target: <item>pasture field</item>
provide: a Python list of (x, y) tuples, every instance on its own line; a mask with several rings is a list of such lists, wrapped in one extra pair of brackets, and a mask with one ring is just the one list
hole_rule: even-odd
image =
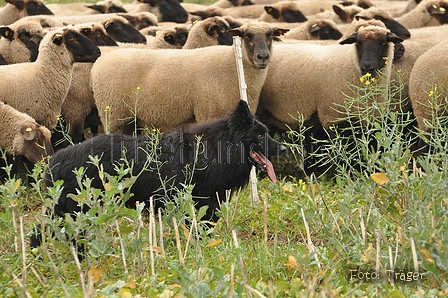
[[(388, 89), (387, 98), (391, 99), (384, 104), (385, 91), (378, 83), (353, 87), (356, 96), (347, 97), (346, 105), (340, 107), (346, 126), (333, 126), (329, 128), (332, 137), (312, 141), (320, 145), (319, 150), (305, 154), (307, 128), (288, 133), (288, 154), (272, 161), (277, 168), (277, 184), (259, 175), (257, 187), (259, 200), (253, 203), (249, 185), (234, 196), (230, 203), (221, 205), (221, 219), (210, 228), (202, 218), (205, 210), (194, 210), (190, 194), (191, 185), (186, 185), (166, 208), (163, 215), (146, 211), (149, 206), (141, 204), (136, 210), (125, 208), (121, 199), (128, 195), (126, 187), (133, 179), (126, 176), (126, 168), (116, 176), (104, 175), (105, 191), (92, 188), (79, 170), (80, 192), (75, 199), (90, 206), (90, 211), (75, 218), (67, 217), (63, 226), (61, 220), (45, 216), (45, 209), (51, 210), (61, 190), (61, 183), (47, 190), (43, 185), (44, 162), (38, 164), (28, 173), (6, 178), (0, 185), (0, 297), (281, 297), (448, 297), (448, 189), (447, 118), (442, 116), (432, 122), (433, 134), (420, 134), (432, 146), (428, 154), (414, 155), (416, 133), (409, 113), (395, 110), (394, 88)], [(40, 248), (29, 249), (29, 237), (36, 226), (46, 227), (45, 240)], [(89, 249), (85, 259), (80, 262), (75, 247), (66, 235), (80, 240)], [(320, 169), (332, 168), (325, 174), (303, 174), (303, 168), (311, 162), (319, 162)], [(431, 96), (447, 96), (434, 91)], [(444, 107), (433, 107), (435, 114)]]

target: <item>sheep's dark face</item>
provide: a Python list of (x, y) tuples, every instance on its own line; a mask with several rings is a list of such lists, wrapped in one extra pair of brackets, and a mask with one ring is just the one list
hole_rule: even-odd
[(105, 30), (102, 26), (96, 26), (96, 25), (91, 28), (87, 27), (80, 29), (81, 33), (82, 33), (91, 40), (98, 46), (116, 46), (118, 45)]
[(181, 6), (180, 1), (176, 0), (140, 0), (140, 2), (149, 3), (152, 7), (156, 7), (158, 11), (157, 16), (159, 21), (164, 22), (164, 21), (168, 22), (185, 23), (188, 19), (188, 12)]
[(226, 22), (222, 20), (218, 19), (220, 17), (212, 17), (214, 18), (209, 18), (209, 19), (211, 23), (206, 28), (206, 33), (217, 40), (219, 45), (232, 45), (233, 41), (232, 36), (227, 31), (231, 29), (229, 24)]
[(380, 10), (380, 12), (369, 15), (371, 14), (364, 15), (361, 13), (355, 16), (356, 21), (365, 20), (378, 20), (382, 22), (390, 31), (399, 37), (403, 39), (408, 39), (412, 36), (408, 29), (395, 20), (389, 17), (386, 17)]
[[(369, 26), (360, 30), (346, 39), (340, 42), (340, 44), (350, 44), (355, 43), (359, 64), (361, 71), (361, 76), (369, 73), (373, 76), (377, 75), (379, 70), (385, 66), (386, 60), (389, 56), (390, 42), (394, 43), (398, 43), (404, 40), (382, 28), (374, 26), (371, 29)], [(380, 28), (380, 30), (376, 29)]]
[(122, 17), (117, 17), (110, 20), (106, 20), (102, 22), (104, 27), (106, 31), (114, 40), (119, 42), (134, 43), (141, 43), (146, 44), (147, 41), (144, 35), (139, 32), (129, 21)]
[[(27, 13), (29, 16), (36, 15), (53, 15), (53, 14), (41, 1), (31, 0), (25, 4), (25, 8)], [(16, 2), (20, 2), (22, 1), (18, 1)]]
[(271, 15), (274, 19), (276, 19), (280, 22), (294, 23), (299, 22), (303, 22), (307, 21), (307, 19), (303, 13), (297, 8), (293, 5), (289, 3), (286, 4), (282, 3), (281, 5), (265, 6), (265, 10), (267, 14)]
[(137, 16), (126, 14), (118, 14), (118, 15), (123, 17), (127, 20), (138, 30), (140, 30), (146, 28), (150, 26), (156, 26), (157, 24), (157, 20), (155, 19), (150, 19), (150, 18), (146, 16), (136, 15)]
[(266, 68), (270, 61), (272, 46), (272, 41), (274, 37), (282, 35), (290, 30), (289, 29), (271, 28), (269, 25), (261, 23), (255, 23), (251, 24), (247, 24), (241, 27), (234, 29), (228, 31), (231, 36), (239, 36), (242, 38), (243, 56), (253, 65), (257, 68), (262, 69)]
[(37, 58), (39, 46), (44, 34), (43, 33), (42, 28), (39, 23), (35, 22), (36, 23), (31, 22), (26, 25), (17, 27), (16, 31), (6, 26), (0, 28), (0, 33), (2, 37), (11, 42), (15, 42), (19, 41), (26, 47), (30, 54), (29, 61), (34, 62)]
[(24, 123), (20, 129), (20, 131), (22, 138), (20, 142), (20, 151), (21, 155), (25, 156), (30, 162), (35, 163), (41, 160), (45, 157), (54, 154), (53, 148), (51, 142), (51, 132), (45, 127), (33, 122), (27, 122), (29, 123)]
[(53, 37), (53, 43), (60, 45), (65, 44), (67, 48), (73, 55), (74, 62), (95, 62), (101, 53), (99, 48), (87, 37), (78, 30), (74, 28), (70, 29), (65, 29), (62, 34), (56, 32)]
[(334, 26), (328, 23), (320, 21), (315, 23), (311, 26), (310, 31), (311, 35), (316, 39), (325, 40), (337, 40), (341, 38), (342, 37), (342, 33)]

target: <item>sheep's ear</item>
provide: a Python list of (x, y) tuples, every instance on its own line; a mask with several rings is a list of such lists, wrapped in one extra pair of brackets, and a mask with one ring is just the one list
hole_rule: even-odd
[(428, 12), (432, 15), (441, 15), (446, 13), (444, 12), (446, 12), (444, 8), (439, 6), (439, 5), (434, 4), (429, 7), (428, 8)]
[(336, 5), (333, 5), (332, 7), (334, 12), (335, 12), (337, 16), (338, 15), (341, 20), (345, 20), (347, 17), (346, 12), (340, 7)]
[(322, 27), (320, 26), (316, 23), (312, 25), (310, 31), (310, 33), (313, 33), (318, 31), (322, 29)]
[(17, 9), (22, 10), (25, 8), (25, 2), (22, 0), (5, 0), (6, 2), (11, 4), (17, 7)]
[(98, 5), (94, 4), (92, 5), (83, 5), (86, 7), (97, 11), (101, 13), (105, 13), (105, 7), (101, 5)]
[(89, 27), (83, 27), (85, 28), (81, 28), (80, 31), (82, 34), (88, 37), (89, 36), (91, 32), (91, 28)]
[(114, 22), (112, 21), (107, 21), (103, 26), (106, 30), (109, 26), (113, 25)]
[(278, 28), (273, 28), (273, 35), (276, 36), (281, 36), (290, 31), (290, 29)]
[(57, 45), (61, 45), (63, 43), (63, 39), (64, 39), (62, 34), (60, 33), (56, 33), (53, 38), (53, 43)]
[(1, 26), (0, 31), (1, 36), (10, 40), (12, 40), (14, 35), (14, 30), (13, 30), (8, 27), (2, 27)]
[(386, 38), (387, 41), (390, 42), (396, 43), (400, 43), (404, 40), (393, 33), (387, 33)]
[(280, 11), (274, 7), (272, 6), (267, 5), (267, 6), (264, 7), (264, 8), (266, 12), (267, 13), (276, 19), (278, 19), (280, 15)]
[(342, 41), (338, 43), (342, 45), (347, 44), (351, 44), (356, 42), (357, 41), (358, 33), (354, 33), (344, 40), (342, 40)]
[(169, 43), (172, 44), (174, 43), (174, 35), (171, 33), (168, 34), (164, 36), (164, 40)]
[(231, 29), (227, 31), (231, 36), (237, 36), (241, 37), (243, 36), (243, 32), (242, 28), (234, 28), (236, 29)]
[(244, 0), (241, 4), (241, 6), (247, 6), (255, 4), (249, 0)]
[(21, 132), (25, 140), (29, 141), (34, 140), (36, 133), (32, 126), (26, 125), (21, 128)]
[(213, 31), (215, 31), (220, 27), (216, 24), (213, 24), (209, 25), (207, 29), (207, 33), (212, 36), (213, 35)]

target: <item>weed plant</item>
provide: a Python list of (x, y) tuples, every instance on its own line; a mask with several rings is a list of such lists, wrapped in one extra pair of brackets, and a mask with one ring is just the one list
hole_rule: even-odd
[[(260, 202), (251, 203), (249, 186), (236, 194), (230, 203), (223, 203), (220, 212), (221, 218), (216, 224), (202, 221), (204, 210), (194, 209), (189, 179), (163, 211), (151, 209), (152, 202), (139, 204), (136, 209), (127, 209), (124, 204), (131, 194), (128, 189), (138, 174), (132, 175), (133, 161), (121, 160), (115, 177), (102, 172), (101, 156), (91, 156), (91, 164), (99, 169), (103, 189), (92, 188), (90, 179), (83, 177), (83, 169), (75, 169), (79, 182), (79, 193), (72, 198), (90, 207), (90, 211), (61, 219), (52, 217), (51, 211), (61, 192), (62, 181), (47, 189), (43, 185), (46, 162), (38, 163), (29, 174), (27, 181), (11, 174), (0, 184), (0, 265), (0, 297), (443, 297), (448, 295), (447, 269), (448, 261), (447, 217), (448, 213), (448, 181), (445, 169), (447, 158), (442, 135), (428, 136), (437, 155), (426, 154), (414, 159), (412, 149), (415, 139), (411, 116), (393, 87), (386, 91), (372, 81), (369, 85), (352, 86), (353, 93), (339, 109), (346, 125), (336, 125), (328, 132), (329, 138), (319, 141), (319, 151), (309, 153), (325, 165), (332, 165), (334, 180), (311, 175), (303, 179), (287, 176), (274, 183), (262, 178), (258, 183)], [(27, 239), (36, 225), (44, 228), (45, 241), (41, 247), (30, 250)], [(72, 237), (87, 248), (84, 260), (80, 261)], [(155, 148), (147, 152), (148, 160), (155, 160)], [(435, 129), (446, 132), (446, 128), (436, 120)], [(156, 132), (148, 131), (149, 136), (157, 140)], [(196, 171), (193, 165), (185, 171)], [(302, 134), (305, 130), (290, 133)], [(296, 140), (304, 140), (298, 134)], [(4, 168), (10, 174), (10, 166)]]

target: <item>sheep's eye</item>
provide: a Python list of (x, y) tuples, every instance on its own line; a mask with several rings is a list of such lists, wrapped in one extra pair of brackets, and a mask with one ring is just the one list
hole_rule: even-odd
[(358, 40), (356, 43), (357, 46), (361, 46), (362, 44), (362, 42)]
[(262, 133), (261, 135), (260, 133), (257, 137), (258, 139), (262, 139), (263, 137)]
[(386, 40), (385, 42), (384, 40), (381, 45), (384, 46), (388, 45), (387, 44)]

